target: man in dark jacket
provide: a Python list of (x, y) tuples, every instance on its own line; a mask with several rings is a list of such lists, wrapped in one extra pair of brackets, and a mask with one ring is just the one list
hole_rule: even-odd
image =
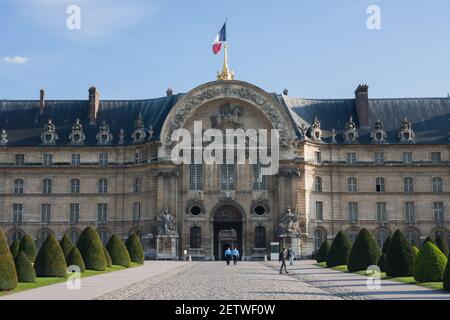
[(280, 255), (279, 260), (281, 261), (280, 274), (282, 274), (283, 266), (286, 273), (286, 274), (290, 272), (287, 271), (286, 264), (287, 256), (287, 252), (286, 248), (282, 248), (284, 249), (280, 252)]

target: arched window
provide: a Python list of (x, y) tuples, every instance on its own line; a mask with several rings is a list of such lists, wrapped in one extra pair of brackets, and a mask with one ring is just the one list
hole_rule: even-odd
[(24, 183), (23, 179), (18, 179), (14, 180), (14, 193), (17, 194), (23, 194), (24, 190)]
[(255, 227), (255, 248), (266, 248), (266, 228), (263, 226), (259, 226)]
[(316, 229), (314, 233), (314, 244), (315, 250), (318, 250), (321, 246), (325, 240), (325, 236), (324, 232), (320, 229)]
[(139, 193), (141, 190), (141, 178), (137, 177), (134, 180), (133, 188), (133, 192), (135, 193)]
[(314, 183), (314, 190), (317, 192), (322, 192), (323, 188), (322, 183), (322, 178), (317, 176), (316, 178), (315, 176)]
[(45, 241), (50, 236), (51, 232), (47, 230), (42, 230), (38, 233), (37, 240), (38, 244), (38, 248), (40, 248)]
[(80, 193), (80, 180), (78, 179), (72, 179), (71, 182), (71, 193)]
[(384, 192), (385, 190), (385, 179), (380, 177), (376, 179), (376, 192)]
[(443, 191), (443, 182), (441, 177), (434, 177), (432, 181), (432, 186), (434, 194), (435, 193), (442, 193)]
[(101, 193), (107, 193), (108, 191), (108, 180), (103, 178), (99, 180), (98, 187), (98, 192)]
[(379, 247), (382, 248), (385, 241), (388, 236), (388, 232), (384, 229), (379, 229), (381, 230), (378, 230), (376, 235), (377, 241)]
[(46, 194), (50, 194), (52, 191), (52, 183), (51, 179), (44, 179), (43, 182), (43, 193)]
[(406, 233), (406, 238), (411, 245), (413, 245), (417, 246), (419, 242), (419, 236), (417, 232), (418, 231), (412, 230), (407, 230)]
[(195, 227), (191, 227), (190, 232), (190, 248), (193, 249), (200, 249), (201, 247), (201, 228), (197, 226), (193, 226)]
[(107, 231), (102, 229), (103, 230), (98, 230), (98, 233), (101, 240), (103, 244), (103, 246), (104, 244), (105, 246), (109, 239), (108, 233)]
[(78, 231), (74, 230), (71, 230), (69, 233), (69, 237), (73, 244), (76, 245), (78, 241), (79, 235)]

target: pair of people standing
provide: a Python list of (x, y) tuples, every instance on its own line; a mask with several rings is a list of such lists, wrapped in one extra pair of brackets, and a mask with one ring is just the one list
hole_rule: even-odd
[(227, 249), (225, 252), (225, 258), (227, 265), (230, 265), (231, 259), (233, 260), (233, 264), (236, 265), (239, 258), (240, 254), (237, 248), (234, 248), (232, 251), (231, 248), (227, 248)]

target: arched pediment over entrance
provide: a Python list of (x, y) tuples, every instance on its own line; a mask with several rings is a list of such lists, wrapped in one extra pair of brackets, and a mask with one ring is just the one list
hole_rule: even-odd
[(250, 104), (259, 111), (270, 123), (273, 129), (279, 129), (279, 139), (280, 151), (285, 153), (292, 149), (295, 138), (295, 133), (290, 116), (286, 109), (280, 104), (274, 96), (255, 86), (245, 82), (237, 81), (214, 81), (200, 86), (192, 90), (181, 99), (177, 103), (172, 109), (166, 119), (161, 132), (161, 140), (162, 146), (160, 150), (160, 157), (167, 157), (175, 144), (172, 140), (172, 133), (176, 130), (184, 127), (184, 125), (199, 108), (207, 104), (221, 100), (230, 100), (241, 101), (246, 104)]
[(227, 222), (238, 221), (238, 222), (243, 220), (243, 218), (242, 214), (240, 210), (234, 206), (230, 205), (226, 205), (219, 208), (215, 211), (214, 217), (214, 221), (221, 222)]

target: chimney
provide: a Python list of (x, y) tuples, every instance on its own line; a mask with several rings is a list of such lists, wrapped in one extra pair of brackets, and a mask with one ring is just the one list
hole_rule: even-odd
[(368, 128), (369, 124), (369, 116), (368, 93), (368, 85), (366, 84), (360, 84), (355, 91), (355, 100), (356, 110), (359, 122), (360, 127), (363, 128)]
[(100, 96), (99, 91), (95, 88), (97, 87), (92, 86), (89, 90), (89, 122), (92, 126), (96, 123), (98, 108), (99, 110)]
[(40, 114), (43, 114), (45, 106), (45, 93), (44, 89), (40, 89)]

